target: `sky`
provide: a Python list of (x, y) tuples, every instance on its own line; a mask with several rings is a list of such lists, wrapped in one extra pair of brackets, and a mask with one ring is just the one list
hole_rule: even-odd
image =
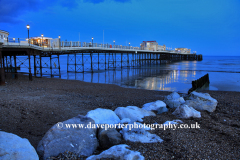
[(240, 56), (240, 0), (0, 0), (0, 30), (4, 30), (10, 33), (9, 37), (16, 38), (27, 38), (27, 30), (26, 25), (30, 24), (30, 37), (42, 36), (56, 38), (60, 35), (62, 40), (73, 41), (90, 42), (92, 37), (94, 38), (94, 43), (103, 43), (113, 44), (114, 39), (116, 45), (126, 45), (130, 42), (132, 46), (140, 46), (141, 41), (149, 41), (156, 40), (160, 46), (164, 44), (168, 47), (175, 48), (180, 47), (189, 48), (193, 51), (197, 51), (197, 54), (209, 56)]

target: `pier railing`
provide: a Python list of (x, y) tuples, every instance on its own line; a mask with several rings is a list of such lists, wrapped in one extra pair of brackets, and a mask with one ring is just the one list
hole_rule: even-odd
[[(40, 50), (66, 50), (85, 49), (105, 49), (128, 50), (143, 50), (155, 52), (158, 51), (173, 53), (186, 54), (190, 54), (189, 52), (183, 51), (177, 51), (169, 49), (165, 49), (161, 48), (157, 50), (149, 50), (145, 48), (141, 47), (131, 46), (117, 45), (109, 43), (104, 44), (102, 43), (81, 42), (79, 41), (62, 41), (59, 39), (53, 39), (49, 40), (49, 43), (42, 43), (41, 41), (38, 43), (33, 44), (33, 43), (32, 39), (18, 38), (13, 38), (9, 37), (6, 39), (0, 39), (0, 42), (2, 42), (4, 46), (19, 47), (28, 47)], [(194, 51), (192, 54), (196, 54)]]
[(108, 48), (115, 49), (113, 48), (120, 49), (128, 49), (137, 50), (141, 50), (140, 47), (127, 46), (119, 45), (112, 44), (106, 43), (108, 44), (98, 43), (93, 43), (74, 41), (62, 41), (61, 44), (61, 48), (72, 47), (85, 47), (100, 48)]

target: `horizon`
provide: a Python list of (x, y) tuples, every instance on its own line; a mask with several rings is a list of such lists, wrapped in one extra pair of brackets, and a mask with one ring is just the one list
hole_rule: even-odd
[(240, 41), (240, 2), (236, 0), (228, 1), (222, 0), (218, 1), (214, 0), (209, 1), (205, 0), (199, 2), (188, 0), (111, 0), (94, 0), (66, 1), (62, 0), (58, 1), (54, 0), (50, 2), (44, 0), (38, 1), (28, 0), (24, 1), (10, 0), (2, 0), (0, 3), (1, 8), (0, 29), (9, 32), (9, 37), (20, 38), (27, 38), (27, 30), (26, 25), (30, 24), (30, 37), (40, 37), (42, 33), (46, 37), (56, 38), (60, 35), (62, 41), (74, 41), (91, 42), (91, 38), (94, 37), (94, 43), (107, 43), (112, 44), (114, 39), (117, 45), (128, 45), (129, 41), (132, 46), (140, 46), (141, 41), (149, 41), (156, 40), (159, 45), (164, 45), (171, 48), (178, 48), (182, 47), (191, 49), (191, 52), (196, 51), (204, 56), (238, 56), (240, 52), (238, 48)]

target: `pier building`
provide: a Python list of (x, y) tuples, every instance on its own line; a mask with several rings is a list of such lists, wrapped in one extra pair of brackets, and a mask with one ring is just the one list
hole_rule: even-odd
[(2, 30), (0, 30), (0, 42), (4, 43), (4, 41), (8, 39), (9, 33), (9, 32)]

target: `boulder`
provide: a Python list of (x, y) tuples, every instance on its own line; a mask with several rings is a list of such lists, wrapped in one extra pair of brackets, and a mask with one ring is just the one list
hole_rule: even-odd
[(205, 110), (209, 112), (211, 112), (215, 111), (217, 104), (218, 103), (216, 99), (212, 98), (208, 93), (200, 93), (193, 91), (195, 92), (191, 92), (188, 98), (189, 99), (191, 100), (186, 100), (186, 103), (185, 104), (196, 109), (197, 110)]
[(120, 119), (119, 118), (112, 110), (108, 109), (97, 108), (97, 109), (89, 111), (86, 116), (92, 118), (95, 122), (95, 124), (116, 124), (120, 123)]
[(131, 123), (138, 121), (140, 122), (144, 121), (141, 119), (144, 118), (146, 116), (156, 116), (155, 113), (154, 113), (150, 111), (145, 110), (141, 108), (139, 108), (135, 106), (129, 106), (125, 107), (120, 107), (116, 108), (114, 112), (116, 113), (121, 120), (125, 118), (129, 118), (131, 121)]
[(87, 158), (86, 160), (92, 160), (108, 158), (108, 159), (112, 158), (110, 159), (127, 160), (144, 160), (144, 158), (141, 154), (141, 153), (136, 151), (132, 151), (126, 148), (131, 148), (127, 145), (123, 144), (119, 145), (114, 146), (98, 155), (94, 155)]
[(171, 121), (167, 121), (164, 123), (163, 124), (163, 125), (167, 125), (168, 126), (170, 124), (175, 124), (184, 123), (180, 120), (173, 120)]
[(37, 153), (34, 148), (27, 139), (23, 138), (20, 137), (14, 134), (5, 132), (4, 131), (0, 131), (0, 159), (3, 160), (38, 160), (39, 158)]
[(133, 142), (150, 143), (154, 143), (161, 142), (163, 141), (160, 137), (154, 134), (148, 133), (150, 132), (146, 131), (152, 129), (147, 126), (141, 124), (140, 126), (138, 123), (134, 122), (134, 124), (129, 124), (120, 131), (120, 132), (123, 136), (124, 139)]
[(99, 128), (98, 133), (98, 138), (100, 145), (101, 148), (106, 149), (107, 149), (115, 145), (117, 145), (121, 143), (122, 137), (121, 139), (121, 134), (115, 129), (117, 128), (107, 128), (109, 129), (103, 128)]
[(175, 108), (179, 106), (180, 106), (180, 105), (185, 103), (185, 101), (183, 97), (179, 97), (181, 96), (176, 92), (173, 92), (173, 93), (167, 96), (164, 100), (165, 103), (171, 108)]
[(146, 130), (153, 130), (155, 128), (152, 129), (151, 127), (153, 126), (148, 125), (148, 127), (145, 123), (143, 124), (138, 122), (134, 122), (133, 125), (136, 124), (138, 125), (138, 128), (144, 128)]
[(166, 107), (166, 105), (163, 101), (157, 100), (157, 101), (144, 104), (142, 108), (143, 109), (150, 111), (154, 110), (155, 111), (162, 107)]
[(126, 124), (131, 122), (132, 121), (128, 118), (124, 118), (119, 122), (122, 124)]
[(96, 137), (97, 128), (90, 128), (90, 125), (95, 125), (95, 124), (94, 120), (88, 117), (80, 115), (78, 115), (78, 116), (63, 122), (59, 122), (59, 123), (55, 125), (49, 130), (47, 132), (43, 138), (39, 143), (37, 149), (38, 153), (45, 159), (51, 156), (56, 156), (60, 153), (62, 153), (66, 151), (66, 150), (75, 153), (79, 155), (88, 156), (92, 155), (92, 154), (96, 149), (98, 146), (98, 141)]
[(172, 114), (180, 118), (188, 118), (192, 117), (195, 118), (199, 118), (201, 117), (201, 113), (193, 108), (192, 107), (188, 107), (188, 106), (184, 104), (180, 106), (176, 108), (176, 109)]
[(157, 111), (159, 112), (156, 114), (161, 114), (165, 112), (168, 112), (168, 109), (165, 107), (160, 107)]

